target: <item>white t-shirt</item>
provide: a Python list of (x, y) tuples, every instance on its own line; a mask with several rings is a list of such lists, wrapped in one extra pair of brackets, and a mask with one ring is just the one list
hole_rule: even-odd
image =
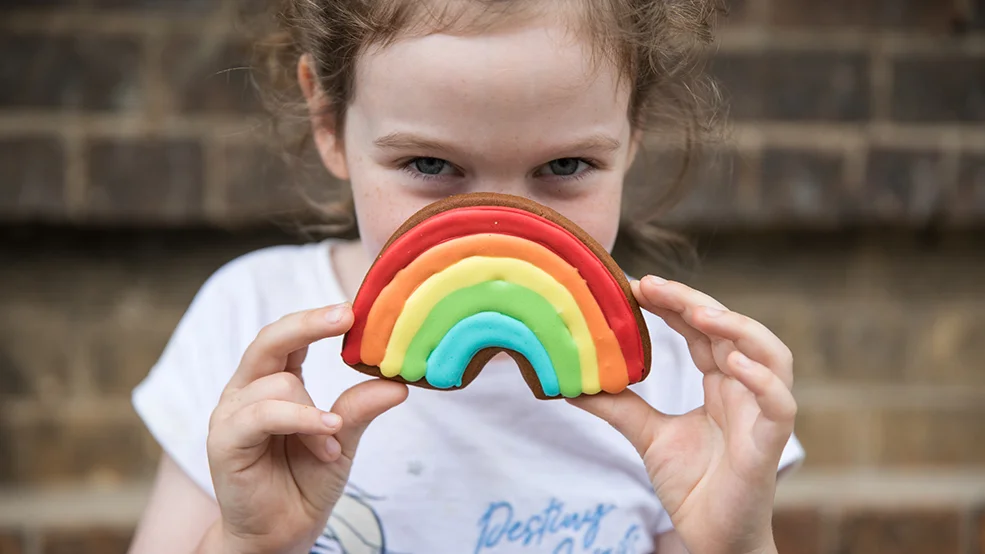
[[(451, 392), (411, 388), (408, 401), (374, 421), (363, 437), (352, 470), (350, 484), (313, 552), (426, 554), (435, 553), (652, 553), (655, 536), (672, 529), (671, 521), (655, 495), (638, 454), (622, 436), (603, 421), (564, 402), (535, 400), (511, 359), (493, 361), (467, 389)], [(301, 246), (272, 247), (248, 254), (224, 266), (206, 282), (185, 314), (158, 363), (133, 393), (135, 408), (166, 453), (203, 489), (214, 496), (206, 452), (208, 421), (220, 394), (258, 330), (286, 314), (346, 301), (333, 268), (329, 241)], [(652, 370), (647, 379), (631, 388), (664, 413), (681, 414), (703, 404), (702, 376), (692, 363), (685, 342), (660, 319), (646, 313), (652, 344)], [(345, 389), (370, 378), (346, 366), (340, 358), (341, 337), (312, 344), (303, 369), (306, 386), (317, 407), (328, 409)], [(800, 461), (804, 451), (793, 437), (782, 454), (781, 467)]]

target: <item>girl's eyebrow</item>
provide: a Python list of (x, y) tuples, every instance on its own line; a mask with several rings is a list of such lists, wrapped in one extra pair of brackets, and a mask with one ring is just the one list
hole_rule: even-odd
[[(405, 132), (394, 132), (378, 138), (373, 143), (378, 147), (393, 150), (416, 150), (450, 152), (457, 151), (454, 147), (436, 140)], [(620, 141), (608, 135), (601, 133), (596, 133), (551, 150), (564, 152), (581, 151), (594, 151), (611, 152), (619, 149), (621, 145)]]
[(620, 141), (608, 135), (601, 133), (597, 133), (575, 141), (560, 149), (564, 151), (599, 151), (610, 152), (618, 150), (621, 145)]
[(454, 148), (439, 141), (408, 133), (402, 132), (394, 132), (378, 138), (373, 143), (378, 147), (393, 150), (424, 150), (431, 151), (454, 152)]

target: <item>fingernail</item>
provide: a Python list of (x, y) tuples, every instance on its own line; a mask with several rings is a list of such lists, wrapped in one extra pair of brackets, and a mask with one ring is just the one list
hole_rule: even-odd
[(324, 413), (322, 416), (323, 423), (330, 428), (336, 428), (340, 426), (342, 422), (341, 416), (333, 413)]
[(707, 317), (714, 318), (721, 317), (724, 313), (724, 311), (712, 307), (706, 306), (702, 308), (707, 316)]
[(667, 282), (666, 280), (660, 277), (652, 275), (647, 275), (644, 279), (649, 285), (656, 286), (660, 286), (666, 284)]
[(341, 454), (341, 447), (337, 440), (333, 437), (327, 437), (326, 442), (325, 449), (330, 458), (334, 460)]
[(751, 366), (751, 362), (749, 358), (740, 352), (737, 352), (736, 354), (734, 363), (738, 366), (742, 368), (747, 368)]
[(340, 322), (344, 316), (345, 312), (349, 309), (348, 303), (344, 303), (332, 307), (325, 315), (326, 320), (330, 323), (335, 324)]

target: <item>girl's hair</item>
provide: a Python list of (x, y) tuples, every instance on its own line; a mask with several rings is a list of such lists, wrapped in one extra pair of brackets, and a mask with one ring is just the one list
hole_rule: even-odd
[[(684, 195), (688, 173), (699, 147), (717, 134), (721, 102), (715, 85), (702, 70), (717, 15), (725, 10), (716, 0), (546, 0), (579, 16), (575, 31), (588, 36), (595, 59), (615, 63), (631, 92), (628, 116), (634, 129), (651, 132), (652, 140), (663, 150), (675, 152), (676, 170), (660, 172), (668, 182), (643, 184), (639, 178), (627, 179), (619, 247), (629, 256), (663, 265), (663, 270), (677, 268), (693, 254), (682, 237), (659, 226), (657, 220)], [(356, 59), (369, 46), (384, 46), (404, 35), (451, 29), (472, 29), (522, 15), (546, 3), (526, 0), (270, 0), (271, 12), (258, 21), (268, 25), (257, 42), (258, 63), (253, 64), (265, 103), (275, 116), (273, 130), (283, 153), (295, 162), (305, 160), (311, 152), (310, 119), (296, 77), (297, 62), (302, 55), (310, 55), (321, 87), (338, 133), (353, 92)], [(355, 231), (355, 216), (347, 186), (338, 201), (318, 206), (323, 217), (322, 232), (337, 235), (352, 235)]]

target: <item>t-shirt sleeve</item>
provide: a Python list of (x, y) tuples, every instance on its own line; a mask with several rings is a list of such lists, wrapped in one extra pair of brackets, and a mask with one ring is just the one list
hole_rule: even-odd
[(237, 269), (235, 262), (217, 271), (198, 292), (177, 326), (160, 358), (132, 394), (134, 408), (165, 453), (210, 495), (215, 496), (206, 451), (209, 420), (224, 387), (237, 367), (244, 348), (244, 332), (249, 325), (251, 313), (249, 298), (250, 280)]

